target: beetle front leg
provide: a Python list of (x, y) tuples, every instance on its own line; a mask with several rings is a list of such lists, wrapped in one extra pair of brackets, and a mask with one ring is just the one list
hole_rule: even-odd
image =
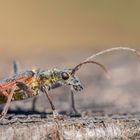
[(70, 102), (71, 100), (71, 106), (70, 115), (76, 117), (80, 117), (81, 115), (77, 110), (75, 106), (75, 102), (74, 95), (73, 87), (71, 85), (71, 91), (70, 95), (71, 97)]

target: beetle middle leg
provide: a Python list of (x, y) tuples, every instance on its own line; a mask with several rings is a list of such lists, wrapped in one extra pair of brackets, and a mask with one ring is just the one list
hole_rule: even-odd
[(63, 119), (56, 110), (51, 98), (49, 95), (47, 90), (44, 85), (41, 85), (40, 90), (44, 93), (45, 93), (46, 96), (48, 100), (50, 105), (53, 112), (53, 114), (54, 118)]

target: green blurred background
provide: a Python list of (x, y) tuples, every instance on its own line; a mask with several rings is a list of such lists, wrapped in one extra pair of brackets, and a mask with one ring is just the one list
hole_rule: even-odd
[(77, 50), (80, 48), (87, 49), (103, 47), (105, 48), (117, 46), (127, 46), (136, 47), (140, 45), (140, 5), (140, 0), (58, 0), (60, 1), (54, 0), (9, 0), (1, 1), (0, 2), (0, 48), (1, 55), (20, 57), (41, 53), (48, 52), (52, 50), (62, 50), (66, 51), (67, 49), (72, 50)]

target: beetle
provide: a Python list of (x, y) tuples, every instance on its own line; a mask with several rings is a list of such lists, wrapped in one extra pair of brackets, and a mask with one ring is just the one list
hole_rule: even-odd
[[(1, 114), (1, 118), (4, 118), (7, 113), (9, 106), (11, 101), (23, 100), (36, 96), (41, 93), (45, 93), (50, 105), (53, 112), (54, 117), (58, 117), (59, 115), (56, 110), (51, 98), (48, 93), (50, 91), (49, 90), (63, 86), (68, 85), (71, 87), (71, 93), (73, 97), (73, 91), (81, 91), (83, 88), (79, 79), (76, 74), (76, 73), (82, 65), (90, 63), (100, 66), (107, 74), (108, 72), (105, 66), (97, 62), (93, 61), (89, 60), (91, 61), (86, 61), (81, 63), (77, 65), (73, 68), (59, 69), (56, 68), (45, 70), (38, 69), (28, 70), (24, 72), (18, 73), (16, 63), (14, 63), (14, 67), (15, 75), (12, 76), (12, 77), (4, 79), (0, 81), (0, 103), (6, 103), (3, 110)], [(72, 102), (73, 103), (72, 107), (76, 114), (77, 112), (75, 108), (74, 102), (74, 98)]]
[(9, 78), (4, 79), (0, 81), (0, 103), (6, 103), (3, 110), (1, 114), (1, 118), (4, 118), (7, 113), (9, 106), (11, 101), (22, 100), (35, 96), (36, 96), (41, 93), (45, 93), (50, 105), (53, 112), (54, 117), (59, 117), (59, 115), (56, 110), (51, 98), (48, 94), (49, 90), (63, 86), (68, 85), (70, 86), (71, 92), (72, 108), (75, 114), (77, 114), (78, 113), (75, 107), (74, 96), (74, 91), (79, 92), (77, 91), (82, 91), (83, 87), (77, 75), (76, 74), (77, 72), (83, 65), (88, 64), (95, 64), (99, 66), (104, 70), (108, 77), (109, 75), (108, 71), (105, 66), (98, 62), (91, 60), (92, 59), (98, 56), (108, 52), (119, 50), (125, 50), (130, 51), (134, 53), (139, 57), (140, 57), (140, 53), (134, 49), (125, 47), (115, 47), (117, 48), (112, 48), (104, 50), (98, 53), (94, 54), (87, 58), (85, 60), (78, 64), (73, 68), (58, 69), (56, 68), (45, 70), (35, 69), (37, 70), (30, 70), (23, 72), (19, 73), (18, 70), (16, 63), (14, 63), (14, 69), (15, 75)]

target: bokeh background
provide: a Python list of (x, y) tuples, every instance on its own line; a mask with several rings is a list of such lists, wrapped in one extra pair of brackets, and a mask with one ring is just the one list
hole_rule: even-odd
[[(64, 68), (72, 67), (87, 57), (94, 53), (107, 48), (121, 46), (135, 48), (139, 50), (140, 42), (140, 0), (106, 0), (102, 1), (96, 0), (61, 0), (57, 1), (53, 0), (14, 0), (10, 1), (6, 0), (7, 1), (0, 1), (0, 65), (1, 63), (0, 76), (1, 79), (13, 75), (12, 66), (13, 59), (20, 63), (20, 70), (22, 71), (33, 68), (48, 69), (55, 67)], [(77, 108), (80, 109), (91, 109), (104, 108), (122, 111), (123, 112), (130, 111), (134, 112), (139, 111), (140, 107), (139, 100), (140, 95), (139, 92), (140, 67), (138, 59), (130, 53), (122, 52), (113, 52), (99, 57), (96, 60), (106, 65), (110, 71), (112, 78), (111, 80), (106, 79), (105, 75), (98, 67), (89, 65), (84, 67), (79, 73), (79, 75), (85, 87), (81, 94), (76, 94)], [(58, 110), (69, 110), (69, 89), (66, 87), (51, 91), (53, 100), (54, 100)], [(36, 102), (36, 109), (43, 111), (49, 108), (47, 101), (43, 96), (39, 96)], [(33, 99), (28, 99), (30, 100), (20, 102), (12, 103), (11, 107), (15, 108), (18, 107), (31, 108)]]

